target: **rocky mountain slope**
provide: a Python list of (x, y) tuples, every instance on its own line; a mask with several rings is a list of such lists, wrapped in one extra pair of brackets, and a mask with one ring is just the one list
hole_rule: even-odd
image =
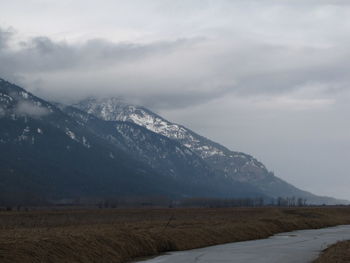
[(0, 79), (0, 202), (28, 203), (66, 198), (99, 198), (129, 196), (165, 196), (173, 198), (196, 197), (240, 198), (253, 197), (262, 197), (266, 200), (278, 197), (299, 197), (307, 199), (309, 203), (340, 203), (341, 201), (330, 198), (319, 197), (294, 187), (275, 176), (260, 162), (250, 155), (229, 150), (223, 146), (201, 136), (183, 126), (169, 122), (160, 116), (145, 108), (127, 104), (118, 99), (89, 99), (72, 106), (67, 106), (46, 101), (7, 81)]
[(240, 183), (228, 182), (224, 180), (216, 180), (217, 175), (197, 156), (187, 148), (176, 142), (137, 125), (127, 122), (107, 122), (74, 108), (58, 106), (39, 98), (17, 86), (0, 79), (0, 202), (38, 202), (38, 200), (53, 200), (61, 198), (76, 198), (85, 197), (94, 198), (124, 196), (166, 196), (174, 198), (179, 198), (189, 196), (229, 196), (234, 197), (246, 195), (252, 196), (262, 195), (253, 187)]
[(305, 191), (299, 189), (277, 177), (273, 173), (269, 172), (265, 166), (253, 157), (244, 153), (232, 151), (223, 146), (197, 134), (184, 126), (172, 123), (151, 111), (143, 107), (128, 104), (118, 98), (107, 98), (103, 99), (89, 98), (74, 105), (74, 106), (82, 110), (106, 121), (120, 121), (134, 123), (147, 129), (177, 142), (186, 147), (198, 156), (212, 169), (226, 178), (232, 181), (246, 183), (258, 189), (263, 194), (274, 198), (281, 197), (299, 197), (307, 199), (310, 203), (327, 203), (332, 204), (340, 201), (330, 198), (317, 196)]
[[(97, 136), (109, 142), (109, 144), (125, 151), (136, 159), (151, 167), (161, 176), (174, 179), (178, 182), (183, 182), (186, 186), (191, 184), (206, 190), (206, 192), (201, 191), (201, 196), (225, 197), (266, 196), (255, 187), (244, 182), (233, 181), (225, 177), (223, 173), (212, 168), (199, 156), (182, 144), (165, 136), (153, 132), (143, 127), (130, 122), (118, 121), (106, 121), (73, 107), (69, 106), (60, 105), (60, 109), (76, 120)], [(195, 187), (191, 191), (187, 196), (196, 196)]]

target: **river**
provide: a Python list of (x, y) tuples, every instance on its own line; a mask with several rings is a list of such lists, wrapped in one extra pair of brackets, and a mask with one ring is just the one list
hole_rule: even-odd
[(140, 263), (208, 263), (286, 263), (304, 263), (311, 262), (316, 259), (323, 249), (330, 245), (343, 240), (350, 240), (350, 224), (341, 226), (312, 230), (302, 230), (278, 234), (266, 239), (231, 243), (192, 250), (168, 253), (145, 261), (140, 261)]

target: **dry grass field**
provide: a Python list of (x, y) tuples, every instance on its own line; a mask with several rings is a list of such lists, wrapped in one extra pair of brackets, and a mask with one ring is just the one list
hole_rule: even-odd
[(263, 238), (267, 237), (276, 233), (301, 229), (328, 227), (341, 224), (350, 224), (350, 207), (323, 207), (321, 208), (228, 208), (216, 209), (192, 208), (182, 209), (178, 208), (166, 209), (102, 209), (17, 212), (0, 212), (0, 262), (6, 263), (11, 262), (108, 262), (118, 263), (130, 261), (138, 257), (150, 256), (172, 250), (183, 250), (230, 242)]
[(350, 241), (343, 241), (331, 246), (325, 250), (322, 254), (314, 263), (349, 263), (350, 261)]

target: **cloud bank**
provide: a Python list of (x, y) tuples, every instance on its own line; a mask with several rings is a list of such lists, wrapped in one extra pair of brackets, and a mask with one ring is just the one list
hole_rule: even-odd
[[(55, 41), (47, 37), (35, 37), (18, 43), (14, 42), (14, 33), (4, 30), (0, 30), (0, 73), (3, 77), (20, 83), (46, 97), (81, 98), (88, 95), (119, 96), (138, 101), (144, 104), (160, 109), (189, 107), (231, 94), (238, 96), (279, 96), (291, 94), (300, 91), (316, 96), (318, 103), (322, 103), (325, 97), (347, 91), (350, 78), (348, 74), (350, 52), (344, 44), (321, 46), (293, 46), (253, 41), (223, 37), (207, 37), (187, 38), (165, 41), (156, 41), (148, 43), (117, 43), (101, 39), (93, 39), (80, 43), (71, 43), (64, 41)], [(302, 105), (308, 102), (304, 99)]]

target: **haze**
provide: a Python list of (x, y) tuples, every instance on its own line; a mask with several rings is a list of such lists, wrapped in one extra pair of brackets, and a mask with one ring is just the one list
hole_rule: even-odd
[(318, 194), (350, 199), (349, 189), (350, 179), (348, 168), (350, 153), (349, 88), (350, 40), (350, 1), (300, 0), (280, 1), (264, 0), (211, 0), (165, 0), (101, 1), (1, 0), (0, 8), (0, 76), (21, 85), (39, 96), (68, 103), (90, 95), (107, 96), (118, 96), (148, 107), (173, 121), (183, 124), (199, 133), (232, 149), (254, 155), (279, 177), (301, 188)]

